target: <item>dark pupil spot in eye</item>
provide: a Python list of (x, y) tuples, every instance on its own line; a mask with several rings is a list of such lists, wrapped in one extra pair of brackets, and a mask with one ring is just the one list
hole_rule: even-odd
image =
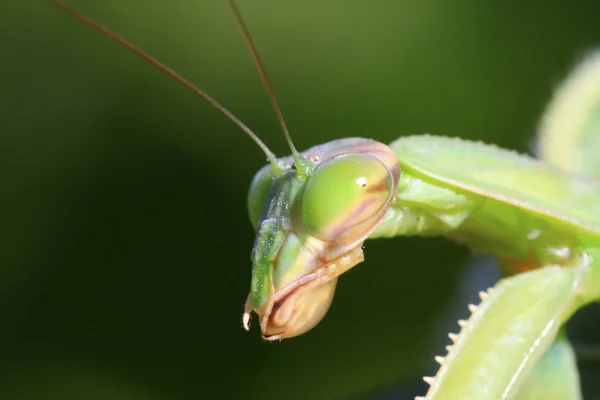
[(294, 162), (291, 167), (292, 170), (296, 170), (296, 165)]

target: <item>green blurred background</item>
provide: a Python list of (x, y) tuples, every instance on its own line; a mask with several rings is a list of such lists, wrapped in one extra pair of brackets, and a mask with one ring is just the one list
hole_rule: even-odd
[[(1, 132), (0, 157), (2, 239), (0, 243), (0, 399), (176, 399), (221, 398), (300, 399), (373, 398), (384, 393), (416, 395), (424, 388), (414, 380), (433, 369), (432, 357), (444, 346), (449, 311), (460, 301), (468, 251), (444, 240), (398, 239), (367, 242), (366, 262), (342, 277), (330, 312), (318, 327), (304, 336), (279, 343), (263, 343), (256, 328), (247, 334), (241, 327), (242, 309), (249, 286), (253, 232), (247, 218), (245, 196), (254, 173), (265, 163), (264, 156), (232, 123), (188, 91), (114, 43), (42, 0), (4, 3), (0, 13)], [(347, 136), (362, 136), (389, 142), (403, 134), (427, 133), (480, 139), (522, 151), (529, 150), (539, 116), (554, 87), (575, 60), (600, 43), (600, 3), (596, 0), (552, 3), (539, 1), (343, 1), (239, 0), (239, 4), (269, 71), (293, 138), (299, 148)], [(258, 133), (279, 156), (288, 152), (258, 75), (229, 12), (221, 1), (193, 0), (70, 0), (69, 4), (139, 45), (216, 97)]]

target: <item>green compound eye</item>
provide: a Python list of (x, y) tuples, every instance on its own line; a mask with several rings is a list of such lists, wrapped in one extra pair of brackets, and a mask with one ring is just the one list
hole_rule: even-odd
[(370, 218), (384, 205), (391, 194), (392, 182), (392, 177), (387, 167), (375, 156), (368, 154), (355, 154), (338, 157), (325, 162), (314, 172), (307, 183), (302, 199), (302, 219), (305, 229), (312, 235), (321, 240), (332, 240), (346, 233), (354, 227)]

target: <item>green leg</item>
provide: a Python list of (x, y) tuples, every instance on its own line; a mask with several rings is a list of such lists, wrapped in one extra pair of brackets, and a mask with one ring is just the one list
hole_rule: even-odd
[(600, 176), (600, 154), (597, 150), (600, 146), (600, 51), (588, 55), (585, 60), (575, 67), (558, 87), (541, 120), (538, 138), (538, 149), (539, 157), (568, 171)]
[[(442, 366), (434, 378), (424, 378), (432, 386), (424, 399), (465, 400), (493, 400), (514, 398), (522, 387), (527, 384), (527, 379), (531, 372), (540, 376), (552, 372), (543, 367), (534, 373), (535, 367), (557, 338), (560, 327), (577, 309), (590, 302), (600, 298), (600, 250), (593, 249), (583, 253), (569, 266), (550, 266), (514, 276), (501, 281), (490, 291), (482, 296), (483, 300), (479, 306), (469, 306), (473, 313), (469, 320), (459, 322), (462, 328), (460, 334), (451, 334), (452, 345), (447, 356), (436, 358)], [(552, 351), (547, 357), (556, 356)], [(562, 350), (558, 345), (554, 351)], [(536, 387), (541, 384), (532, 384)]]
[(574, 352), (564, 333), (561, 333), (557, 339), (538, 362), (513, 400), (581, 400), (582, 398), (578, 371)]

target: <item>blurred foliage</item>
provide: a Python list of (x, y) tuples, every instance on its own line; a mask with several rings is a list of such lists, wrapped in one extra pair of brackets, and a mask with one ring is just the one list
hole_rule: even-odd
[[(260, 151), (223, 116), (157, 70), (43, 0), (4, 3), (0, 17), (2, 106), (0, 157), (2, 239), (0, 253), (1, 367), (0, 397), (6, 399), (194, 399), (198, 398), (325, 399), (364, 395), (368, 399), (381, 389), (398, 387), (433, 367), (432, 358), (445, 334), (444, 313), (456, 300), (468, 251), (444, 240), (398, 239), (367, 242), (365, 263), (342, 277), (330, 313), (316, 329), (301, 337), (275, 344), (261, 342), (257, 328), (248, 335), (241, 327), (242, 309), (249, 286), (252, 231), (246, 214), (245, 195), (254, 172), (266, 161)], [(299, 149), (341, 137), (362, 136), (389, 142), (402, 134), (429, 133), (479, 139), (527, 152), (540, 114), (554, 87), (575, 60), (600, 43), (599, 1), (556, 2), (406, 1), (238, 1), (269, 71), (289, 127)], [(72, 0), (68, 3), (142, 47), (213, 95), (256, 131), (279, 156), (288, 153), (268, 99), (231, 16), (221, 1), (112, 0), (108, 1)]]

